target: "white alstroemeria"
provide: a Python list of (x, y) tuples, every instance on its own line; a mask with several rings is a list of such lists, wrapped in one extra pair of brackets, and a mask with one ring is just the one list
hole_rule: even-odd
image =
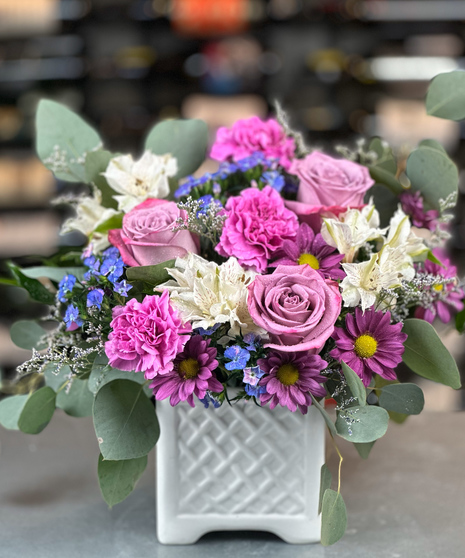
[(81, 197), (75, 206), (76, 216), (68, 219), (63, 223), (60, 234), (66, 234), (73, 231), (78, 231), (92, 239), (95, 250), (101, 250), (109, 245), (107, 233), (96, 233), (94, 230), (107, 221), (112, 217), (121, 213), (114, 209), (105, 207), (101, 205), (102, 197), (100, 190), (94, 189), (92, 196)]
[(414, 258), (428, 251), (428, 249), (423, 242), (423, 239), (419, 237), (413, 232), (409, 216), (405, 214), (400, 205), (391, 219), (385, 244), (393, 248), (401, 248), (407, 256)]
[(370, 199), (370, 203), (361, 210), (355, 209), (350, 209), (344, 213), (340, 214), (338, 219), (324, 219), (321, 231), (323, 238), (327, 244), (336, 248), (340, 254), (344, 254), (343, 261), (348, 263), (352, 262), (359, 248), (369, 241), (381, 238), (385, 231), (379, 228), (380, 222), (379, 215)]
[(233, 339), (242, 332), (243, 334), (251, 332), (261, 335), (265, 335), (264, 330), (255, 325), (249, 313), (247, 305), (248, 287), (257, 273), (244, 270), (235, 258), (231, 257), (228, 261), (220, 265), (213, 262), (209, 262), (197, 255), (191, 253), (184, 258), (178, 258), (175, 263), (175, 267), (167, 270), (174, 279), (155, 287), (157, 291), (169, 290), (171, 303), (180, 313), (185, 321), (191, 321), (193, 329), (198, 328), (208, 329), (217, 324), (230, 323), (230, 328), (227, 335)]
[(168, 178), (176, 175), (178, 169), (177, 160), (169, 154), (161, 155), (154, 155), (148, 149), (138, 161), (134, 161), (131, 155), (122, 155), (112, 159), (103, 175), (112, 189), (122, 195), (114, 196), (118, 203), (118, 209), (126, 213), (149, 198), (165, 198), (170, 193)]

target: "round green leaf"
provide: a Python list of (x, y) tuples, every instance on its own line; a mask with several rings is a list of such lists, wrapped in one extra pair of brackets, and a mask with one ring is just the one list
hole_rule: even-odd
[(321, 532), (321, 544), (324, 546), (329, 546), (335, 543), (342, 538), (346, 530), (347, 524), (347, 512), (345, 504), (341, 494), (328, 488), (324, 493), (322, 505)]
[(159, 436), (159, 427), (153, 404), (144, 394), (142, 386), (129, 380), (114, 380), (101, 388), (96, 395), (93, 408), (93, 417), (96, 434), (99, 441), (101, 453), (106, 460), (122, 460), (138, 458), (148, 454), (155, 445)]
[(169, 153), (177, 159), (178, 167), (177, 178), (182, 178), (195, 172), (205, 159), (208, 140), (208, 128), (205, 122), (201, 120), (165, 120), (154, 126), (146, 139), (145, 148), (150, 150), (155, 154), (161, 155)]
[(110, 508), (115, 505), (123, 501), (134, 489), (137, 482), (142, 475), (147, 465), (147, 455), (139, 458), (117, 461), (104, 460), (102, 455), (99, 455), (98, 468), (98, 476), (100, 488), (104, 499)]
[[(108, 358), (104, 354), (96, 357), (94, 361), (92, 370), (88, 380), (88, 388), (94, 395), (105, 385), (114, 380), (119, 379), (129, 380), (141, 384), (145, 384), (146, 380), (142, 372), (137, 373), (132, 371), (124, 371), (117, 369), (111, 367), (108, 362)], [(148, 386), (144, 386), (144, 391), (148, 397), (152, 396), (153, 392)]]
[(37, 323), (33, 321), (25, 320), (20, 320), (13, 324), (10, 329), (10, 337), (14, 344), (23, 349), (30, 350), (34, 349), (40, 350), (46, 347), (45, 343), (41, 341), (42, 337), (48, 332)]
[(353, 397), (356, 397), (360, 406), (366, 406), (366, 389), (358, 375), (344, 362), (341, 362), (341, 365), (343, 373)]
[(170, 276), (166, 270), (166, 268), (173, 268), (175, 264), (175, 260), (173, 259), (159, 264), (146, 266), (129, 267), (126, 272), (128, 280), (133, 281), (142, 281), (154, 286), (156, 286), (170, 279)]
[(15, 395), (6, 398), (0, 401), (0, 424), (7, 429), (18, 430), (18, 419), (28, 398), (28, 395)]
[(23, 274), (27, 277), (35, 279), (41, 278), (43, 277), (48, 278), (58, 283), (67, 274), (76, 276), (78, 280), (82, 280), (85, 272), (86, 271), (84, 267), (54, 267), (41, 266), (37, 267), (26, 268), (21, 270)]
[(389, 416), (386, 410), (380, 407), (374, 406), (358, 406), (356, 407), (350, 407), (338, 412), (336, 423), (336, 427), (338, 435), (345, 439), (354, 443), (366, 443), (374, 441), (382, 437), (387, 431), (389, 420)]
[(318, 410), (321, 414), (329, 430), (333, 436), (337, 434), (335, 425), (331, 418), (324, 408), (324, 401), (323, 399), (323, 404), (319, 403), (316, 399), (312, 394), (310, 394), (312, 401), (313, 404)]
[(426, 104), (427, 114), (445, 119), (454, 120), (461, 120), (465, 118), (465, 71), (453, 71), (453, 72), (438, 74), (432, 81), (429, 87), (426, 98)]
[(356, 449), (359, 454), (363, 459), (367, 459), (375, 443), (375, 441), (371, 442), (365, 443), (354, 443), (354, 445)]
[(44, 375), (45, 383), (50, 387), (56, 392), (62, 387), (64, 383), (68, 381), (72, 375), (70, 367), (66, 364), (57, 370), (57, 366), (52, 363), (48, 363), (45, 367), (43, 371)]
[(404, 343), (405, 350), (402, 356), (404, 362), (410, 369), (419, 375), (426, 378), (451, 387), (458, 390), (461, 386), (460, 377), (456, 362), (444, 345), (437, 334), (433, 326), (424, 320), (416, 319), (408, 319), (404, 321), (403, 332), (409, 336)]
[(379, 400), (379, 405), (389, 411), (410, 415), (420, 414), (424, 406), (424, 396), (422, 391), (417, 385), (410, 383), (399, 383), (397, 384), (388, 385), (382, 388)]
[(19, 417), (18, 422), (18, 427), (22, 432), (30, 434), (38, 434), (45, 428), (50, 421), (55, 410), (56, 394), (50, 387), (46, 386), (36, 391), (29, 396)]
[(102, 192), (102, 204), (104, 207), (117, 208), (117, 202), (114, 198), (115, 192), (108, 184), (106, 178), (102, 175), (106, 170), (111, 159), (117, 156), (116, 155), (104, 150), (91, 151), (86, 155), (85, 164), (86, 183), (93, 184)]
[(68, 415), (76, 417), (84, 417), (92, 415), (92, 408), (94, 399), (93, 395), (89, 390), (87, 384), (87, 380), (82, 380), (75, 378), (72, 381), (69, 391), (65, 388), (60, 391), (57, 395), (56, 403), (57, 407), (65, 411)]
[(324, 494), (326, 490), (331, 488), (332, 475), (329, 469), (325, 463), (321, 468), (320, 477), (320, 482), (319, 505), (318, 512), (320, 515), (321, 511)]
[(378, 157), (374, 163), (368, 167), (372, 178), (378, 183), (380, 183), (386, 186), (395, 194), (402, 193), (403, 188), (400, 182), (396, 179), (397, 167), (397, 163), (395, 159), (391, 148), (384, 143), (381, 139), (375, 137), (369, 142), (368, 150), (376, 153)]

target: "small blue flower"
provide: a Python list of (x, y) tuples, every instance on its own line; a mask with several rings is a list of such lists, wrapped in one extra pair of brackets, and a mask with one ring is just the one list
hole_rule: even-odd
[(104, 292), (102, 289), (98, 288), (97, 289), (93, 289), (88, 292), (87, 298), (87, 302), (86, 304), (88, 308), (91, 307), (96, 306), (99, 310), (101, 309), (101, 305), (103, 300)]
[(250, 384), (246, 384), (245, 389), (246, 393), (250, 396), (259, 397), (261, 394), (266, 393), (266, 388), (265, 386), (261, 386), (259, 385), (253, 386)]
[(128, 291), (133, 288), (133, 286), (128, 284), (125, 280), (121, 280), (123, 281), (117, 282), (118, 281), (113, 282), (114, 291), (119, 294), (125, 297), (129, 296), (128, 295)]
[(209, 405), (212, 404), (215, 409), (220, 407), (222, 405), (221, 404), (207, 389), (205, 397), (203, 399), (199, 399), (202, 404), (203, 402), (203, 404), (205, 408), (209, 408)]
[(242, 370), (246, 367), (247, 363), (250, 358), (250, 353), (246, 350), (237, 345), (226, 348), (224, 353), (224, 357), (232, 361), (225, 364), (225, 368), (228, 370)]
[(259, 366), (250, 367), (244, 368), (244, 373), (243, 382), (250, 385), (254, 386), (258, 386), (259, 380), (264, 376), (265, 372), (261, 370)]
[(79, 310), (75, 305), (71, 304), (67, 307), (64, 318), (64, 321), (68, 328), (72, 328), (74, 329), (83, 325), (83, 320), (79, 316)]
[(217, 195), (221, 194), (222, 189), (219, 183), (215, 182), (214, 181), (212, 188), (213, 194)]
[(109, 281), (113, 283), (119, 279), (123, 273), (124, 269), (124, 265), (123, 260), (119, 257), (109, 257), (104, 259), (101, 265), (100, 270), (100, 274), (103, 275), (108, 276)]
[(113, 258), (118, 258), (120, 257), (120, 253), (117, 247), (112, 246), (108, 248), (101, 254), (106, 258), (108, 257)]
[(87, 272), (84, 274), (84, 278), (87, 282), (88, 281), (93, 277), (98, 277), (99, 275), (100, 262), (95, 256), (91, 255), (83, 260), (84, 265), (89, 268)]
[(246, 349), (251, 352), (256, 352), (257, 348), (261, 346), (261, 341), (260, 337), (253, 333), (247, 333), (243, 338), (244, 342), (248, 344), (247, 345)]
[(57, 295), (59, 301), (66, 302), (67, 300), (66, 294), (71, 293), (73, 289), (76, 282), (76, 277), (71, 274), (66, 274), (59, 283), (59, 287)]
[(207, 209), (208, 209), (213, 202), (216, 205), (221, 208), (223, 207), (220, 201), (219, 200), (214, 198), (210, 193), (199, 198), (198, 200), (201, 204), (201, 208), (197, 211), (197, 217), (201, 214), (206, 214)]
[(219, 167), (219, 169), (217, 173), (221, 178), (225, 178), (229, 175), (234, 173), (238, 171), (238, 166), (234, 163), (233, 163), (226, 161), (227, 162), (222, 162)]
[(279, 172), (275, 170), (271, 170), (263, 173), (261, 177), (261, 180), (274, 189), (279, 192), (281, 192), (285, 185), (285, 180), (283, 176)]
[(199, 327), (194, 330), (200, 335), (205, 336), (209, 336), (213, 334), (220, 326), (221, 324), (217, 323), (219, 324), (215, 324), (211, 328), (205, 329)]

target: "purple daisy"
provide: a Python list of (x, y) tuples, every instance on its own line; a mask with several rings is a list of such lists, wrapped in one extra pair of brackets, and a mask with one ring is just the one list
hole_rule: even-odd
[(364, 314), (360, 308), (355, 308), (355, 315), (347, 314), (345, 321), (345, 328), (335, 328), (332, 336), (336, 343), (336, 347), (329, 354), (338, 361), (343, 361), (357, 373), (366, 387), (370, 384), (373, 374), (376, 373), (388, 380), (396, 380), (395, 368), (401, 362), (404, 349), (404, 343), (407, 338), (406, 334), (402, 333), (402, 323), (391, 324), (391, 316), (390, 312), (375, 311), (373, 308), (366, 310)]
[(261, 404), (270, 403), (270, 408), (274, 409), (278, 404), (289, 409), (294, 413), (298, 407), (303, 414), (307, 414), (307, 409), (312, 403), (310, 393), (317, 397), (322, 397), (326, 395), (326, 390), (321, 384), (327, 379), (319, 373), (328, 365), (319, 355), (315, 355), (304, 352), (296, 353), (271, 351), (266, 359), (258, 359), (257, 364), (265, 374), (259, 382), (259, 386), (266, 388), (266, 393), (259, 394)]
[(414, 226), (421, 228), (425, 228), (431, 231), (435, 230), (438, 223), (437, 218), (438, 220), (439, 215), (438, 211), (433, 209), (425, 211), (423, 205), (423, 199), (419, 191), (415, 192), (406, 192), (400, 195), (401, 202), (403, 211), (410, 216)]
[(433, 250), (434, 256), (440, 260), (444, 267), (428, 260), (423, 263), (424, 271), (428, 274), (436, 276), (441, 280), (445, 279), (444, 283), (440, 283), (431, 287), (431, 297), (430, 304), (426, 307), (418, 307), (415, 312), (415, 317), (432, 323), (436, 316), (444, 323), (450, 322), (453, 313), (460, 311), (464, 308), (463, 299), (465, 295), (464, 291), (457, 283), (457, 269), (444, 254), (439, 248)]
[(342, 269), (340, 263), (344, 256), (340, 254), (332, 247), (325, 242), (321, 234), (315, 234), (308, 224), (302, 223), (299, 228), (295, 238), (292, 240), (285, 240), (281, 249), (278, 254), (279, 258), (269, 265), (274, 268), (280, 265), (286, 265), (307, 264), (314, 269), (324, 278), (335, 279), (344, 279), (346, 275)]
[(156, 376), (150, 386), (153, 390), (156, 400), (163, 400), (170, 396), (170, 403), (173, 407), (181, 401), (187, 401), (194, 408), (193, 393), (200, 399), (205, 399), (207, 391), (218, 393), (223, 391), (223, 386), (213, 374), (218, 365), (216, 358), (217, 352), (216, 348), (210, 346), (210, 340), (205, 340), (199, 335), (194, 335), (187, 342), (182, 352), (175, 357), (173, 370), (167, 374)]

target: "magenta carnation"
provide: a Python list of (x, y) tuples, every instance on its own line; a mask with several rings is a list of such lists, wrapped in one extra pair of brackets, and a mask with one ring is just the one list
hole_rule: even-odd
[(144, 372), (146, 378), (151, 379), (160, 374), (168, 374), (173, 368), (173, 362), (177, 354), (181, 352), (189, 338), (187, 334), (193, 331), (189, 323), (184, 324), (177, 312), (170, 304), (168, 292), (164, 291), (162, 295), (146, 296), (141, 303), (131, 298), (125, 306), (118, 306), (113, 309), (113, 319), (110, 325), (112, 329), (108, 340), (105, 344), (105, 352), (112, 367), (126, 371)]
[(438, 223), (439, 212), (433, 209), (426, 211), (424, 210), (423, 199), (419, 191), (415, 192), (404, 192), (399, 196), (402, 204), (402, 208), (405, 214), (409, 215), (414, 226), (421, 228), (425, 228), (431, 231), (435, 230)]
[(207, 390), (213, 392), (219, 393), (223, 391), (223, 386), (216, 378), (213, 373), (219, 364), (216, 358), (217, 352), (216, 348), (210, 346), (210, 340), (205, 340), (199, 335), (195, 335), (189, 339), (182, 352), (178, 354), (174, 362), (174, 367), (172, 371), (165, 375), (155, 377), (150, 385), (157, 400), (163, 400), (170, 396), (170, 403), (173, 407), (181, 401), (187, 401), (194, 408), (193, 397), (194, 393), (199, 399), (205, 398)]
[(307, 409), (312, 403), (311, 394), (318, 398), (326, 396), (326, 390), (321, 384), (327, 379), (319, 373), (328, 365), (320, 356), (307, 353), (284, 353), (271, 351), (266, 359), (259, 359), (257, 362), (260, 368), (265, 374), (261, 379), (259, 385), (266, 388), (266, 393), (260, 394), (260, 400), (263, 405), (269, 402), (271, 410), (278, 405), (289, 408), (294, 413), (298, 407), (303, 414), (307, 414)]
[(268, 267), (268, 261), (275, 252), (282, 247), (284, 240), (294, 238), (298, 228), (298, 223), (296, 215), (285, 207), (283, 199), (278, 192), (268, 185), (262, 190), (255, 188), (244, 189), (239, 196), (229, 198), (226, 204), (227, 218), (224, 225), (220, 241), (216, 248), (217, 252), (224, 257), (235, 256), (240, 264), (252, 268), (258, 272), (262, 272)]
[(328, 278), (338, 280), (343, 279), (346, 275), (340, 265), (340, 263), (344, 256), (340, 254), (332, 247), (325, 242), (321, 234), (315, 234), (313, 230), (304, 222), (300, 227), (294, 240), (285, 240), (282, 248), (279, 253), (276, 253), (277, 260), (270, 264), (270, 267), (276, 267), (279, 265), (303, 265), (307, 264), (314, 269), (324, 278)]
[(277, 159), (283, 168), (288, 169), (294, 156), (295, 148), (294, 139), (286, 136), (282, 127), (275, 119), (264, 121), (254, 115), (253, 117), (235, 122), (231, 128), (222, 127), (218, 129), (215, 142), (212, 147), (210, 157), (219, 161), (224, 161), (231, 158), (235, 161), (245, 158), (257, 152), (263, 153), (266, 157)]
[(450, 322), (453, 313), (459, 312), (464, 308), (463, 299), (465, 295), (464, 291), (457, 283), (457, 269), (443, 253), (440, 249), (436, 248), (433, 251), (434, 256), (440, 260), (443, 266), (427, 260), (423, 264), (426, 273), (436, 276), (440, 279), (445, 280), (443, 284), (439, 284), (431, 286), (429, 305), (425, 307), (418, 307), (415, 312), (415, 317), (432, 323), (436, 316), (444, 323)]
[(369, 386), (374, 372), (387, 380), (396, 380), (395, 368), (402, 360), (402, 355), (404, 351), (404, 343), (407, 338), (406, 334), (402, 333), (402, 323), (391, 324), (391, 313), (387, 312), (376, 311), (372, 308), (364, 312), (359, 308), (355, 308), (355, 315), (347, 314), (345, 321), (345, 328), (335, 328), (332, 336), (336, 342), (336, 348), (331, 351), (330, 355), (337, 360), (345, 362), (361, 378), (364, 385)]

